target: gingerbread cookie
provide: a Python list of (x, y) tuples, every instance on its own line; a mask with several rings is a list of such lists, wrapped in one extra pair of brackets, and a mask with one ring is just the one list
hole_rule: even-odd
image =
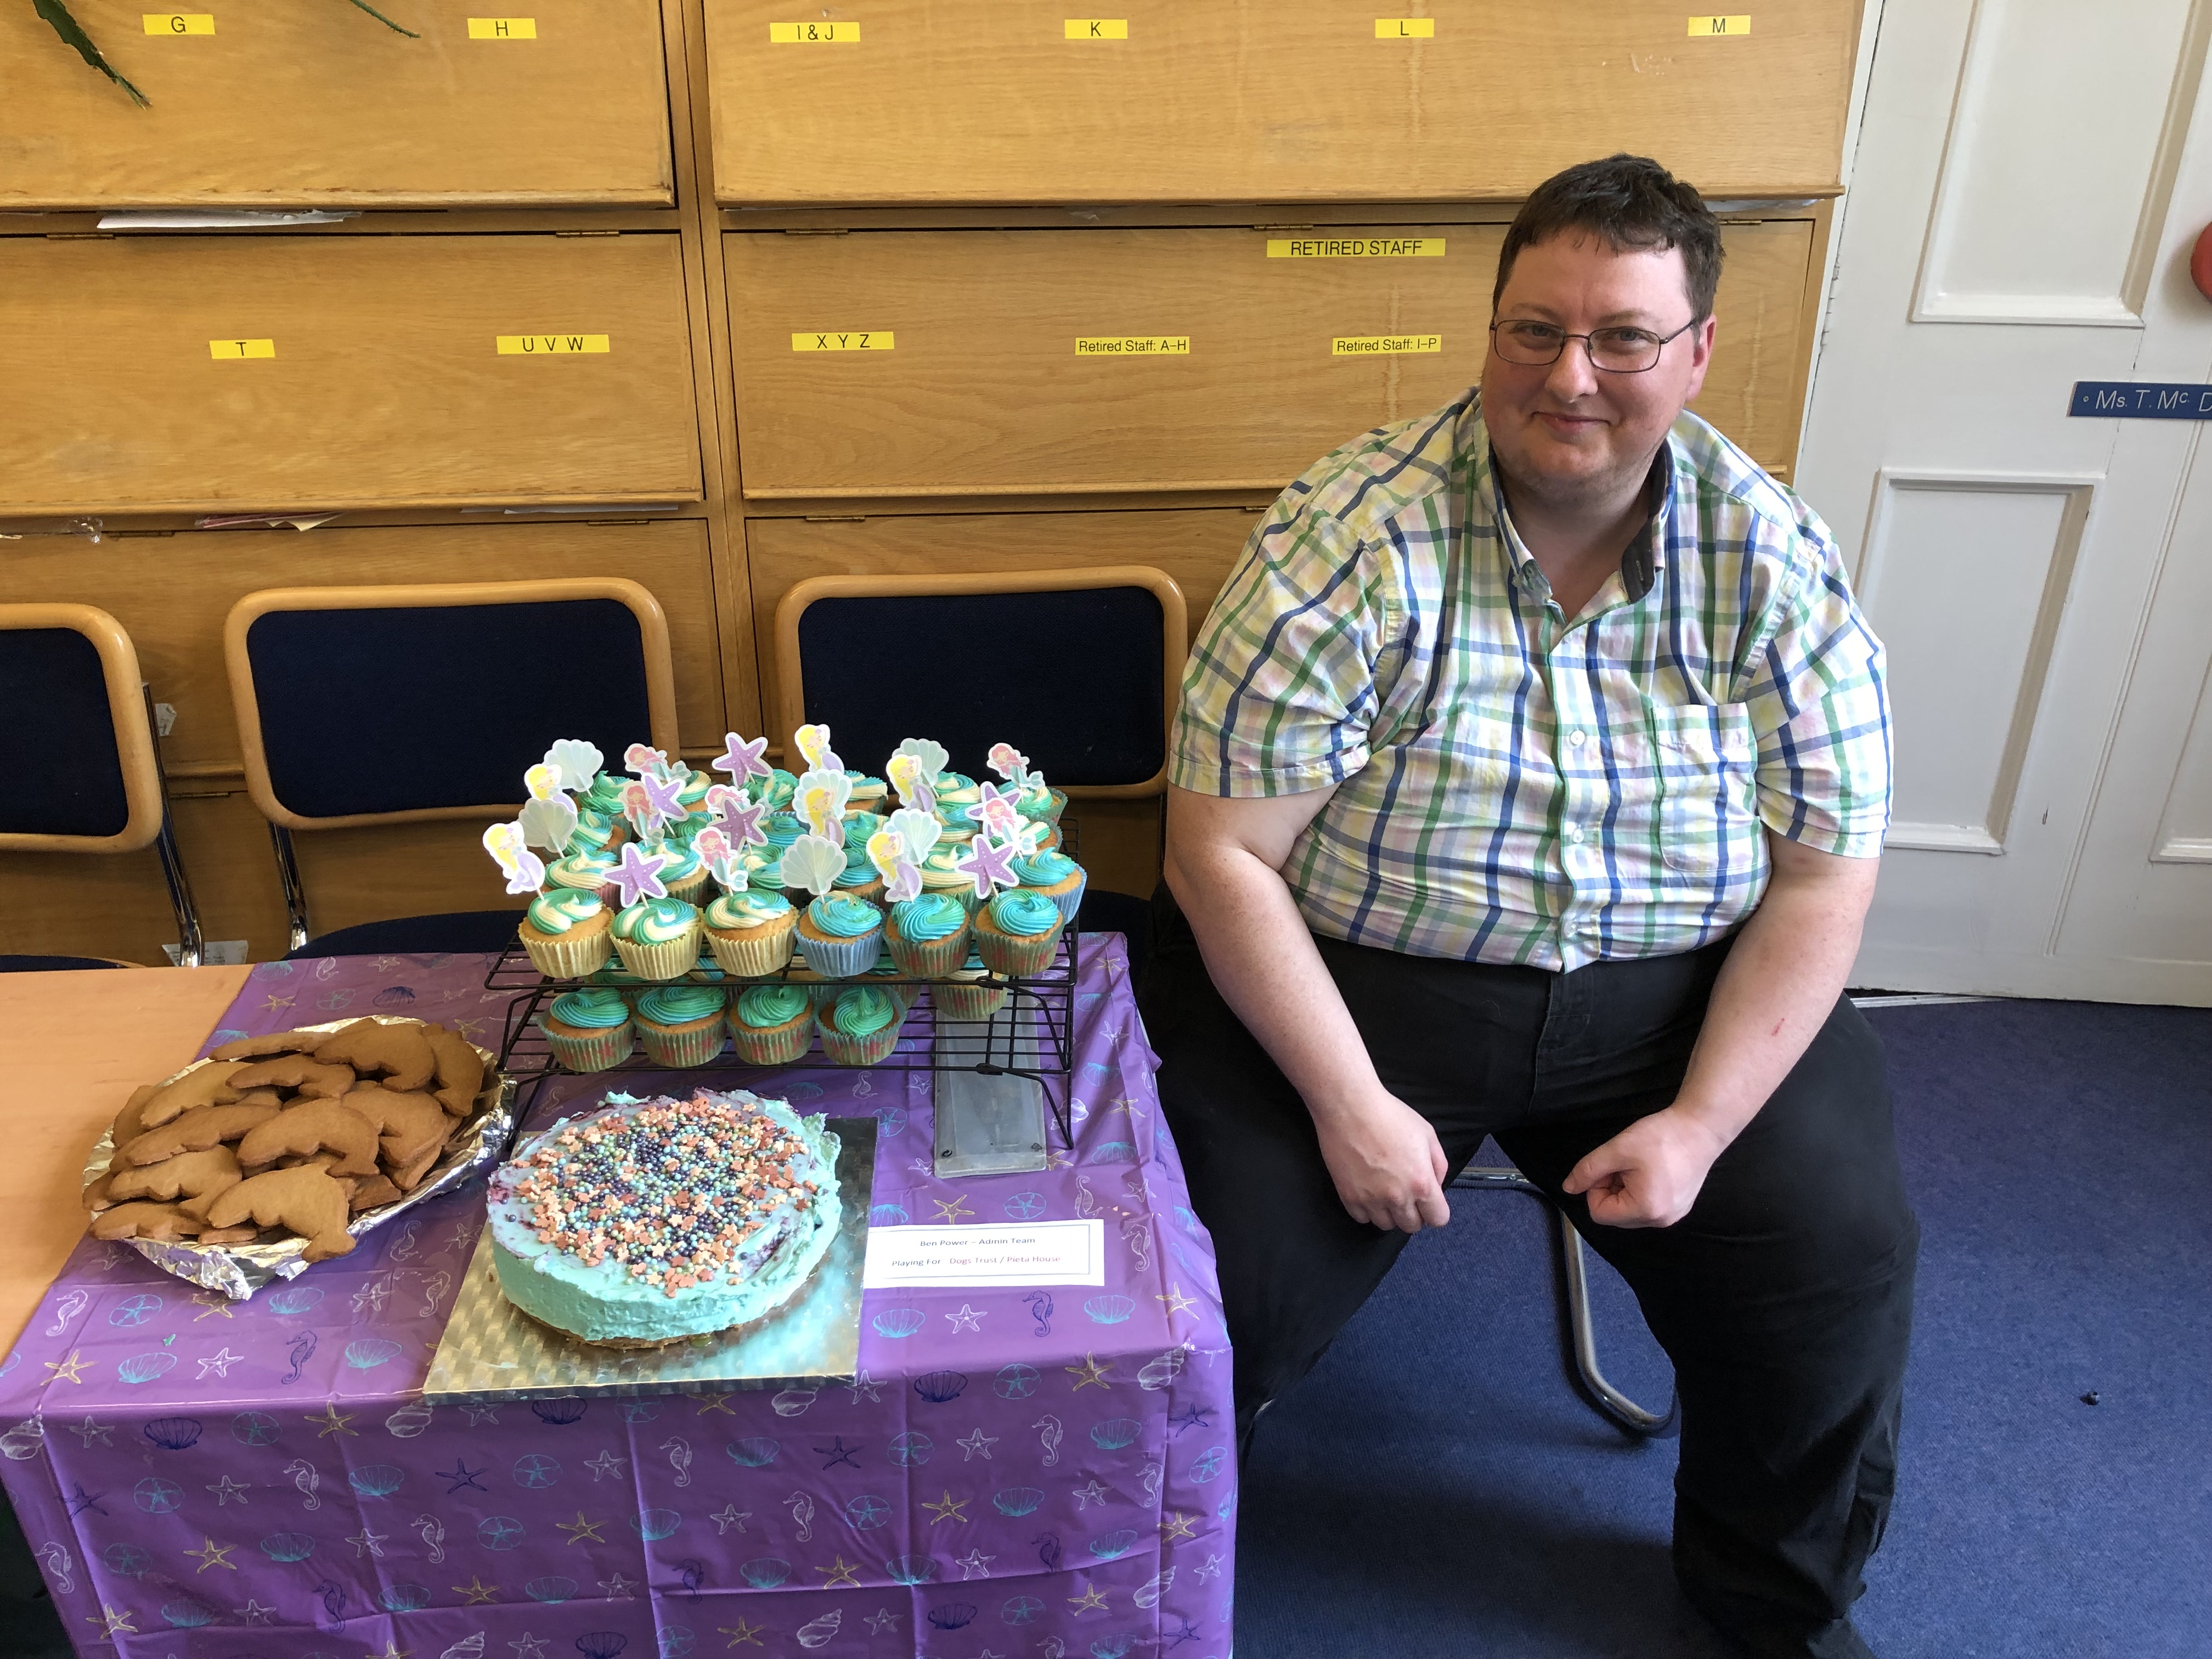
[(390, 1178), (380, 1174), (375, 1176), (365, 1177), (355, 1181), (350, 1202), (350, 1209), (355, 1215), (380, 1205), (395, 1201), (404, 1195)]
[(219, 1145), (206, 1150), (185, 1152), (153, 1164), (125, 1169), (111, 1176), (109, 1191), (114, 1200), (148, 1200), (173, 1202), (196, 1214), (205, 1214), (206, 1201), (243, 1178), (237, 1158), (229, 1146)]
[(140, 1121), (149, 1127), (165, 1124), (194, 1108), (234, 1101), (245, 1091), (229, 1087), (228, 1078), (246, 1066), (244, 1061), (218, 1061), (198, 1066), (174, 1081), (159, 1087), (140, 1106)]
[(422, 1034), (433, 1050), (435, 1065), (435, 1096), (447, 1113), (457, 1118), (468, 1116), (483, 1082), (484, 1063), (481, 1054), (461, 1036), (436, 1024), (425, 1024)]
[(199, 1151), (240, 1139), (252, 1129), (277, 1115), (281, 1104), (273, 1091), (256, 1091), (249, 1097), (220, 1105), (201, 1107), (158, 1127), (143, 1133), (118, 1147), (115, 1165), (149, 1165), (187, 1152)]
[(424, 1148), (410, 1164), (388, 1167), (386, 1171), (392, 1182), (403, 1194), (411, 1192), (426, 1176), (442, 1151), (442, 1144)]
[(249, 1131), (238, 1146), (240, 1164), (250, 1170), (269, 1165), (287, 1153), (306, 1156), (327, 1150), (342, 1155), (333, 1171), (347, 1175), (368, 1175), (376, 1172), (378, 1151), (376, 1129), (368, 1120), (336, 1100), (318, 1098), (289, 1108)]
[(311, 1053), (331, 1034), (323, 1031), (294, 1030), (234, 1039), (210, 1050), (209, 1058), (220, 1060), (248, 1060), (290, 1053)]
[(203, 1230), (204, 1221), (176, 1205), (141, 1201), (118, 1205), (94, 1215), (91, 1225), (92, 1236), (106, 1241), (137, 1237), (171, 1243), (192, 1241)]
[(343, 1098), (343, 1103), (374, 1122), (379, 1130), (380, 1159), (387, 1168), (404, 1167), (416, 1160), (425, 1150), (442, 1149), (453, 1121), (433, 1096), (417, 1092), (399, 1092), (380, 1088), (357, 1089)]
[(401, 1092), (419, 1090), (435, 1075), (435, 1057), (419, 1023), (385, 1024), (373, 1018), (362, 1018), (331, 1035), (313, 1053), (318, 1060), (349, 1066), (360, 1077), (381, 1077), (388, 1086)]
[(111, 1188), (115, 1171), (112, 1169), (85, 1185), (81, 1197), (84, 1206), (89, 1212), (95, 1213), (112, 1206), (120, 1200), (111, 1195)]
[[(208, 1223), (216, 1227), (233, 1227), (250, 1217), (262, 1226), (283, 1226), (306, 1238), (305, 1260), (315, 1261), (351, 1252), (356, 1242), (344, 1228), (350, 1212), (348, 1188), (320, 1169), (305, 1166), (253, 1175), (222, 1193), (208, 1209)], [(325, 1102), (298, 1110), (314, 1111), (336, 1103)]]
[(143, 1121), (143, 1103), (157, 1092), (160, 1085), (143, 1085), (133, 1091), (125, 1105), (118, 1115), (110, 1131), (112, 1146), (118, 1149), (145, 1131), (149, 1126)]
[(230, 1079), (231, 1086), (237, 1089), (277, 1088), (306, 1096), (334, 1098), (342, 1097), (355, 1086), (355, 1074), (348, 1066), (321, 1061), (308, 1054), (288, 1054), (250, 1063)]

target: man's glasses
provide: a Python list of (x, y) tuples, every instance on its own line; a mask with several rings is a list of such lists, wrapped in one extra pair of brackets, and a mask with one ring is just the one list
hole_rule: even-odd
[(1608, 373), (1628, 374), (1647, 372), (1656, 365), (1666, 344), (1697, 325), (1695, 319), (1664, 337), (1638, 327), (1610, 327), (1580, 334), (1568, 332), (1552, 325), (1529, 319), (1507, 319), (1490, 325), (1494, 349), (1504, 362), (1522, 366), (1545, 366), (1556, 362), (1569, 340), (1581, 340), (1595, 368)]

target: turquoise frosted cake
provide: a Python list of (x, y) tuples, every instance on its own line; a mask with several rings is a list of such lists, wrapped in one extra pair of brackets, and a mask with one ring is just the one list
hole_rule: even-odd
[(700, 1089), (687, 1100), (609, 1094), (603, 1109), (556, 1123), (526, 1141), (489, 1181), (489, 1216), (495, 1272), (507, 1298), (539, 1321), (588, 1341), (619, 1345), (656, 1344), (722, 1330), (756, 1320), (790, 1298), (829, 1251), (842, 1217), (835, 1168), (840, 1144), (818, 1116), (803, 1120), (783, 1102)]

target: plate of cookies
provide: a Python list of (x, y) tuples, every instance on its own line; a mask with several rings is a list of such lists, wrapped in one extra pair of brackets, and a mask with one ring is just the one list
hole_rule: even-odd
[(84, 1200), (94, 1237), (125, 1243), (166, 1271), (237, 1298), (353, 1249), (357, 1237), (499, 1159), (514, 1130), (513, 1083), (498, 1073), (493, 1055), (441, 1025), (404, 1018), (375, 1016), (233, 1040), (169, 1078), (136, 1091), (88, 1163)]

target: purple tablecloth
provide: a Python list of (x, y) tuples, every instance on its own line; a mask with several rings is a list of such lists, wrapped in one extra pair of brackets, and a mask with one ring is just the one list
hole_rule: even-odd
[[(79, 1650), (141, 1659), (663, 1659), (723, 1651), (965, 1659), (1113, 1659), (1143, 1650), (1198, 1659), (1229, 1654), (1235, 1481), (1230, 1358), (1210, 1253), (1164, 1128), (1118, 936), (1086, 939), (1077, 995), (1076, 1148), (1042, 1175), (934, 1179), (928, 1074), (803, 1068), (744, 1081), (810, 1109), (879, 1118), (875, 1218), (895, 1223), (1103, 1217), (1109, 1254), (1103, 1288), (870, 1291), (864, 1300), (860, 1376), (819, 1389), (428, 1407), (419, 1388), (483, 1217), (481, 1187), (428, 1204), (342, 1258), (237, 1304), (158, 1272), (123, 1246), (82, 1242), (0, 1368), (0, 1474)], [(381, 957), (261, 964), (209, 1042), (374, 1010), (441, 1019), (495, 1047), (507, 993), (484, 993), (481, 958)], [(577, 1079), (548, 1087), (532, 1122), (603, 1088)]]

